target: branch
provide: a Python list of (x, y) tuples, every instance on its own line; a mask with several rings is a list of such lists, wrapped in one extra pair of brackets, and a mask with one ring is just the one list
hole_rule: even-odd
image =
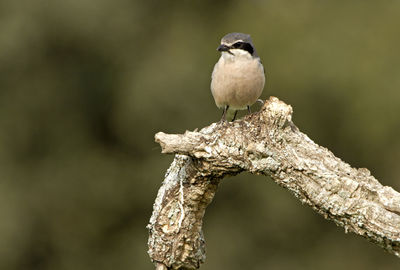
[(153, 262), (172, 269), (184, 268), (196, 270), (205, 259), (204, 240), (201, 229), (205, 209), (212, 200), (221, 179), (228, 175), (234, 175), (243, 171), (270, 176), (276, 183), (292, 192), (301, 202), (308, 205), (325, 218), (333, 221), (347, 232), (352, 232), (362, 236), (381, 247), (390, 253), (400, 257), (400, 194), (390, 187), (381, 185), (365, 168), (356, 169), (336, 157), (327, 149), (316, 144), (304, 134), (299, 131), (292, 121), (292, 107), (272, 96), (264, 105), (260, 112), (246, 116), (243, 120), (215, 123), (198, 131), (190, 132), (180, 135), (157, 133), (154, 139), (162, 146), (162, 153), (176, 154), (175, 158), (167, 172), (154, 204), (153, 213), (148, 226), (150, 232), (149, 239), (149, 254)]

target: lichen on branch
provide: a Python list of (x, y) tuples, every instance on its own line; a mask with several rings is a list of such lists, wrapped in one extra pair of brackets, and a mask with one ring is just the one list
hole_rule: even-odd
[(292, 192), (300, 201), (312, 207), (315, 211), (344, 228), (345, 232), (353, 232), (378, 245), (390, 253), (400, 257), (400, 193), (387, 186), (383, 186), (365, 168), (357, 169), (344, 162), (327, 149), (316, 144), (296, 127), (292, 121), (292, 107), (272, 96), (264, 105), (260, 111), (233, 122), (222, 122), (214, 123), (198, 131), (188, 131), (183, 134), (167, 134), (160, 132), (155, 135), (155, 140), (162, 146), (162, 153), (177, 154), (168, 171), (157, 196), (149, 226), (149, 255), (154, 263), (173, 269), (197, 269), (205, 259), (205, 244), (201, 229), (202, 221), (207, 205), (212, 201), (220, 180), (227, 175), (234, 175), (243, 171), (270, 176), (276, 183)]

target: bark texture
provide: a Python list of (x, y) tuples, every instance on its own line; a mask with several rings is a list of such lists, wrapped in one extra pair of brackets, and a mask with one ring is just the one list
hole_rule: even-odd
[(354, 168), (333, 155), (329, 150), (316, 144), (306, 135), (300, 132), (292, 121), (292, 107), (272, 96), (259, 112), (247, 116), (240, 121), (215, 123), (198, 131), (189, 132), (179, 135), (158, 132), (154, 139), (162, 146), (162, 153), (176, 154), (175, 158), (167, 172), (154, 204), (153, 213), (148, 226), (149, 232), (149, 255), (159, 269), (197, 269), (205, 259), (205, 244), (201, 228), (206, 207), (212, 201), (220, 180), (227, 175), (234, 175), (243, 171), (270, 176), (276, 183), (292, 192), (301, 202), (310, 206), (324, 217), (333, 221), (347, 232), (353, 232), (378, 245), (390, 253), (400, 257), (400, 194), (390, 187), (381, 185), (365, 168)]

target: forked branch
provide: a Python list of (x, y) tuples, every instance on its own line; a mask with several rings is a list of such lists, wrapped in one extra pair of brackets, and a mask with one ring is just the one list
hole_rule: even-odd
[(247, 116), (239, 121), (215, 123), (198, 131), (190, 132), (180, 135), (157, 133), (155, 138), (162, 148), (162, 153), (176, 154), (175, 158), (167, 172), (154, 204), (154, 210), (148, 226), (149, 232), (149, 255), (159, 269), (197, 269), (205, 259), (204, 240), (201, 229), (203, 216), (207, 205), (212, 201), (220, 180), (227, 175), (234, 175), (243, 171), (270, 176), (276, 183), (292, 192), (301, 202), (310, 206), (324, 217), (333, 221), (347, 232), (352, 232), (362, 236), (400, 258), (400, 194), (390, 187), (381, 185), (365, 168), (357, 169), (337, 158), (327, 149), (316, 144), (306, 135), (300, 132), (292, 121), (292, 107), (272, 96), (259, 112)]

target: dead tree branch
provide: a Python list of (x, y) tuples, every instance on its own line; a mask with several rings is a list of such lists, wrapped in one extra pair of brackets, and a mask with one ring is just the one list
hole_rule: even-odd
[(154, 139), (162, 146), (162, 153), (176, 154), (175, 158), (167, 172), (154, 204), (154, 210), (148, 226), (149, 232), (149, 255), (159, 269), (197, 269), (205, 259), (205, 244), (201, 229), (203, 216), (207, 205), (212, 201), (220, 180), (227, 175), (234, 175), (243, 171), (270, 176), (276, 183), (292, 192), (301, 202), (310, 206), (318, 213), (344, 228), (345, 232), (352, 232), (362, 236), (400, 258), (400, 194), (390, 187), (381, 185), (365, 168), (357, 169), (337, 158), (327, 149), (316, 144), (306, 135), (300, 132), (292, 121), (292, 107), (272, 96), (264, 105), (260, 112), (246, 116), (243, 120), (227, 123), (215, 123), (198, 131), (190, 132), (180, 135), (157, 133)]

